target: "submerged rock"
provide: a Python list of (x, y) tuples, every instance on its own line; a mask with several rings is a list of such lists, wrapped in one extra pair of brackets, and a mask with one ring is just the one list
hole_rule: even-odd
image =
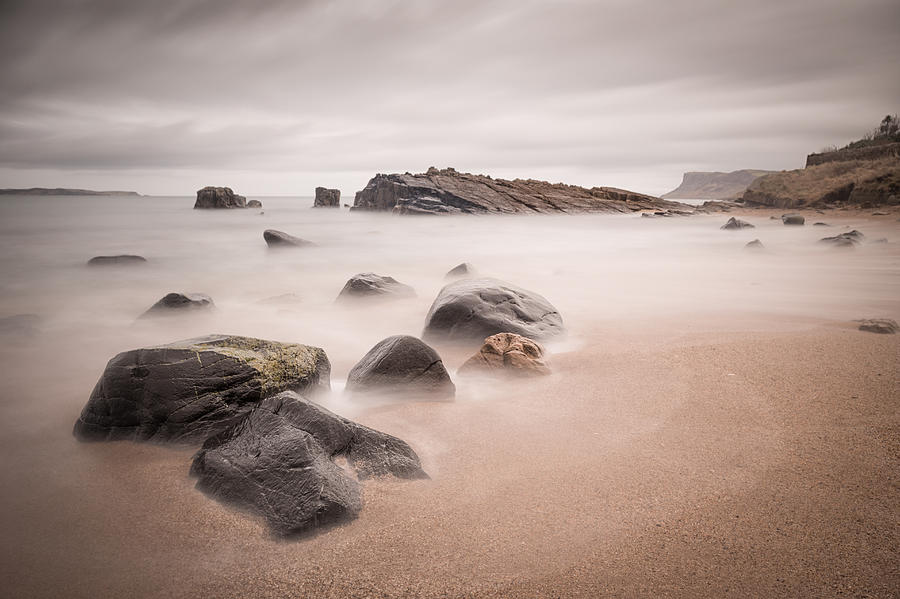
[(297, 247), (311, 246), (316, 245), (311, 242), (288, 234), (277, 230), (268, 229), (264, 231), (263, 236), (269, 248), (280, 248)]
[(197, 191), (194, 209), (220, 209), (247, 208), (246, 197), (234, 193), (231, 188), (225, 187), (215, 187), (209, 186)]
[(81, 440), (105, 440), (126, 439), (189, 443), (200, 441), (233, 425), (261, 400), (284, 390), (308, 392), (329, 388), (330, 363), (321, 348), (236, 336), (212, 335), (159, 346), (132, 350), (118, 354), (107, 365), (74, 427), (74, 434)]
[(147, 262), (145, 257), (138, 255), (110, 255), (108, 256), (97, 256), (90, 259), (87, 263), (88, 266), (96, 266), (129, 265), (143, 264)]
[(754, 228), (755, 226), (745, 221), (738, 219), (734, 217), (730, 217), (726, 224), (719, 228), (726, 230), (737, 230), (747, 228)]
[(391, 391), (412, 394), (424, 394), (445, 397), (452, 397), (456, 390), (437, 352), (418, 338), (406, 335), (398, 335), (384, 339), (374, 346), (351, 370), (348, 376), (346, 388), (349, 391)]
[(460, 278), (474, 275), (476, 271), (472, 265), (468, 263), (461, 263), (446, 273), (445, 279), (449, 279)]
[(190, 293), (186, 294), (173, 292), (168, 294), (157, 302), (141, 315), (141, 318), (171, 315), (176, 314), (182, 314), (188, 311), (201, 310), (208, 310), (214, 308), (214, 304), (212, 298), (206, 294), (194, 293)]
[(467, 360), (459, 369), (459, 374), (470, 373), (483, 373), (522, 376), (548, 375), (552, 372), (544, 359), (545, 352), (543, 347), (535, 341), (526, 337), (510, 333), (501, 333), (487, 338), (478, 353)]
[(340, 292), (337, 299), (342, 300), (370, 297), (380, 297), (384, 298), (393, 297), (412, 297), (416, 295), (413, 288), (396, 280), (391, 277), (378, 275), (374, 273), (360, 273), (350, 278)]
[(900, 327), (897, 322), (891, 319), (865, 319), (860, 321), (859, 330), (869, 332), (881, 334), (894, 334), (900, 331)]
[(249, 510), (263, 517), (273, 532), (279, 535), (294, 535), (315, 527), (356, 517), (362, 506), (361, 488), (358, 481), (334, 461), (336, 457), (344, 457), (360, 479), (387, 474), (408, 479), (427, 478), (418, 457), (408, 444), (397, 438), (363, 426), (336, 415), (293, 392), (287, 391), (264, 400), (232, 428), (208, 439), (192, 462), (191, 474), (197, 478), (197, 488), (223, 502)]
[(315, 190), (315, 194), (314, 207), (323, 207), (340, 208), (340, 198), (341, 192), (337, 189), (330, 189), (322, 187), (317, 187)]
[(784, 225), (805, 225), (805, 219), (802, 215), (796, 214), (784, 214), (781, 218)]
[(262, 208), (263, 206), (261, 202), (262, 201), (257, 200), (253, 199), (255, 200), (249, 200), (247, 203), (247, 208)]
[(860, 232), (856, 230), (852, 230), (852, 231), (839, 234), (839, 235), (823, 238), (819, 240), (819, 244), (827, 244), (836, 247), (854, 247), (859, 244), (865, 236)]
[(764, 250), (765, 247), (759, 239), (754, 239), (746, 244), (744, 247), (745, 250), (752, 250), (757, 251)]
[(482, 340), (497, 333), (511, 332), (535, 339), (543, 339), (561, 334), (565, 331), (560, 313), (546, 299), (535, 293), (495, 279), (466, 279), (449, 284), (440, 291), (426, 317), (424, 335), (425, 339)]

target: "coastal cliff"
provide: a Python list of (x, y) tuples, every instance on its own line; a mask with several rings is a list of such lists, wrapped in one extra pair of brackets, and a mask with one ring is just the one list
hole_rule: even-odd
[(626, 213), (644, 210), (684, 209), (683, 204), (629, 191), (607, 187), (586, 188), (558, 183), (554, 184), (543, 181), (518, 179), (512, 180), (495, 179), (489, 176), (461, 173), (452, 168), (438, 169), (432, 167), (424, 174), (379, 174), (371, 179), (363, 190), (357, 192), (352, 211), (391, 211), (398, 214), (502, 214), (525, 213), (582, 213), (595, 212)]
[(762, 176), (773, 173), (774, 171), (745, 169), (731, 172), (684, 172), (682, 183), (675, 189), (660, 197), (669, 199), (729, 199), (740, 195), (757, 179)]

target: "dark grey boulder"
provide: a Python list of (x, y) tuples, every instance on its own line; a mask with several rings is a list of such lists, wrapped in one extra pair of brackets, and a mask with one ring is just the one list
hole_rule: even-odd
[(346, 388), (349, 391), (384, 391), (452, 397), (456, 390), (437, 352), (418, 338), (406, 335), (397, 335), (385, 339), (376, 344), (349, 372)]
[(234, 193), (231, 188), (225, 187), (215, 187), (209, 186), (197, 191), (194, 209), (222, 209), (247, 208), (246, 197)]
[(461, 263), (446, 273), (445, 279), (452, 279), (473, 276), (476, 272), (475, 268), (470, 263)]
[(736, 230), (748, 228), (754, 228), (755, 226), (745, 221), (738, 219), (734, 217), (730, 217), (726, 224), (720, 227), (721, 229), (726, 230)]
[(249, 200), (247, 203), (247, 208), (262, 208), (263, 206), (261, 202), (262, 201), (257, 200), (253, 199), (255, 200)]
[(784, 225), (805, 225), (805, 219), (802, 215), (796, 214), (784, 214), (781, 218)]
[(316, 187), (315, 192), (314, 207), (319, 207), (340, 208), (340, 190), (336, 189), (330, 189), (322, 187)]
[(896, 334), (900, 329), (897, 322), (891, 319), (865, 319), (860, 321), (859, 330), (869, 332), (881, 334)]
[(820, 239), (818, 243), (829, 245), (833, 247), (839, 247), (850, 248), (860, 244), (865, 236), (860, 232), (856, 230), (852, 230), (835, 236), (827, 237)]
[(766, 248), (759, 239), (755, 239), (747, 243), (744, 247), (745, 250), (751, 250), (758, 251), (763, 250)]
[(413, 297), (416, 295), (413, 288), (391, 277), (378, 275), (374, 273), (360, 273), (350, 278), (340, 292), (337, 299), (342, 300), (365, 298)]
[(81, 440), (106, 440), (127, 439), (163, 442), (195, 443), (229, 427), (239, 420), (262, 399), (288, 389), (306, 393), (329, 388), (330, 364), (324, 351), (320, 348), (237, 336), (213, 335), (160, 346), (122, 352), (109, 362), (74, 427), (74, 434)]
[(289, 390), (264, 400), (233, 427), (207, 440), (192, 462), (191, 474), (197, 478), (197, 488), (222, 502), (249, 510), (263, 517), (276, 535), (296, 535), (316, 527), (355, 518), (362, 507), (360, 483), (333, 460), (343, 456), (359, 479), (388, 475), (409, 479), (427, 478), (417, 455), (404, 441), (340, 417)]
[(316, 244), (311, 242), (285, 233), (277, 230), (273, 230), (269, 229), (264, 231), (263, 236), (269, 248), (282, 248), (297, 247), (312, 246)]
[(209, 310), (214, 308), (214, 303), (211, 297), (205, 294), (195, 293), (173, 293), (168, 294), (158, 301), (140, 316), (144, 318), (183, 314), (187, 312), (201, 310)]
[(554, 306), (538, 294), (495, 279), (484, 278), (480, 279), (466, 279), (449, 284), (441, 290), (431, 307), (427, 316), (423, 337), (428, 340), (439, 339), (483, 342), (486, 337), (503, 332), (515, 333), (533, 339), (544, 339), (565, 333), (562, 318)]
[(87, 262), (88, 266), (119, 266), (143, 264), (147, 262), (146, 258), (138, 255), (112, 255), (108, 256), (97, 256), (92, 258)]

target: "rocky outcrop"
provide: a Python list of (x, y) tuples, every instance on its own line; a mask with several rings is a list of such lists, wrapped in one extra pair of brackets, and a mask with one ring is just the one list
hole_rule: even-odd
[(482, 214), (614, 212), (623, 213), (671, 208), (690, 209), (684, 205), (641, 194), (608, 187), (585, 188), (533, 180), (512, 180), (494, 179), (488, 176), (460, 173), (451, 168), (439, 170), (432, 167), (424, 174), (377, 174), (362, 191), (357, 192), (352, 210), (379, 211), (392, 211), (399, 214)]
[(281, 231), (268, 229), (264, 231), (263, 236), (269, 248), (280, 248), (303, 247), (316, 245), (314, 243), (288, 234)]
[(220, 209), (243, 208), (247, 208), (246, 197), (236, 194), (229, 187), (215, 187), (209, 186), (197, 191), (194, 209)]
[(317, 187), (315, 190), (315, 194), (314, 207), (321, 207), (340, 208), (340, 200), (341, 192), (337, 189), (330, 189), (322, 187)]
[(330, 364), (323, 350), (315, 347), (236, 336), (213, 335), (160, 346), (126, 351), (113, 358), (107, 365), (74, 427), (74, 434), (81, 440), (106, 440), (125, 439), (188, 443), (198, 442), (235, 424), (263, 399), (285, 390), (308, 393), (329, 388)]
[(476, 340), (480, 341), (492, 335), (504, 332), (515, 333), (534, 339), (544, 339), (562, 334), (564, 330), (562, 319), (556, 308), (540, 295), (495, 279), (465, 279), (447, 285), (439, 293), (428, 313), (423, 336), (427, 339), (471, 341)]
[(257, 200), (253, 199), (255, 200), (249, 200), (247, 203), (247, 208), (262, 208), (263, 205), (262, 205), (261, 201)]
[(92, 258), (87, 262), (88, 266), (119, 266), (143, 264), (147, 262), (146, 258), (138, 255), (112, 255), (108, 256), (97, 256)]
[(880, 334), (895, 334), (900, 331), (900, 327), (897, 322), (891, 319), (865, 319), (860, 321), (859, 330), (869, 332)]
[(827, 152), (808, 154), (806, 161), (806, 167), (814, 166), (832, 162), (842, 162), (860, 160), (875, 160), (883, 158), (896, 158), (900, 159), (900, 143), (884, 143), (880, 144), (853, 148), (846, 148)]
[(453, 397), (455, 388), (437, 352), (418, 338), (406, 335), (398, 335), (384, 339), (374, 346), (351, 370), (348, 376), (346, 387), (347, 391), (373, 391), (444, 397)]
[(526, 337), (511, 333), (501, 333), (487, 338), (478, 353), (467, 360), (459, 369), (459, 374), (484, 374), (518, 376), (532, 376), (549, 375), (551, 371), (544, 358), (545, 352), (543, 347), (535, 341)]
[(759, 177), (772, 173), (773, 171), (745, 169), (731, 172), (684, 172), (682, 183), (676, 189), (660, 196), (667, 199), (700, 199), (713, 200), (726, 199), (739, 196)]
[(805, 217), (801, 215), (797, 214), (784, 214), (781, 218), (784, 225), (801, 226), (805, 224)]
[(189, 311), (206, 310), (214, 308), (214, 303), (211, 297), (205, 294), (195, 293), (173, 293), (168, 294), (157, 302), (141, 315), (141, 318), (146, 318), (179, 314), (183, 314)]
[(389, 298), (412, 297), (416, 295), (414, 289), (408, 285), (399, 282), (392, 277), (378, 275), (374, 273), (360, 273), (350, 278), (342, 289), (338, 296), (338, 301), (366, 298), (380, 298), (385, 299)]
[(754, 228), (755, 226), (745, 221), (732, 217), (719, 229), (728, 230), (738, 230), (748, 228)]
[[(263, 400), (238, 423), (231, 428), (207, 440), (194, 459), (190, 473), (197, 478), (197, 488), (222, 502), (249, 510), (263, 517), (273, 532), (279, 535), (295, 535), (315, 527), (356, 517), (363, 505), (359, 480), (386, 474), (408, 479), (427, 478), (417, 455), (404, 441), (340, 417), (289, 390)], [(337, 457), (345, 458), (355, 475), (351, 475), (334, 461)]]

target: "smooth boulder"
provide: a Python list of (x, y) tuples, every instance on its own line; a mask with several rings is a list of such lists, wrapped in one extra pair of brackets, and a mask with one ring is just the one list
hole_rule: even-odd
[(336, 189), (330, 189), (322, 187), (316, 187), (315, 192), (314, 207), (319, 207), (340, 208), (340, 190)]
[(734, 217), (730, 217), (726, 224), (720, 227), (721, 229), (726, 230), (737, 230), (747, 228), (754, 228), (755, 226), (745, 221), (738, 219)]
[(277, 230), (268, 229), (264, 231), (263, 236), (269, 248), (279, 248), (300, 247), (316, 245), (311, 242), (288, 234)]
[(383, 298), (396, 297), (412, 297), (416, 295), (413, 288), (389, 276), (378, 275), (370, 272), (357, 274), (350, 278), (340, 292), (337, 299), (342, 300), (379, 297)]
[(235, 424), (261, 400), (285, 390), (309, 393), (330, 387), (330, 364), (324, 351), (320, 348), (237, 336), (213, 335), (160, 346), (131, 350), (118, 354), (107, 365), (74, 427), (74, 434), (81, 440), (111, 440), (124, 439), (187, 443), (198, 442)]
[(439, 293), (427, 314), (423, 337), (427, 340), (439, 340), (480, 341), (496, 333), (509, 332), (540, 340), (563, 334), (565, 330), (561, 316), (554, 306), (538, 294), (495, 279), (484, 278), (480, 279), (466, 279), (446, 285)]
[(487, 338), (477, 354), (468, 359), (459, 369), (460, 374), (481, 374), (524, 376), (534, 376), (549, 375), (551, 371), (545, 360), (545, 350), (538, 342), (523, 336), (511, 333), (500, 333)]
[(194, 207), (196, 209), (223, 209), (246, 208), (247, 204), (245, 197), (234, 193), (232, 189), (228, 187), (218, 187), (208, 186), (198, 190)]
[(247, 203), (247, 208), (262, 208), (263, 206), (261, 202), (262, 201), (257, 200), (253, 199), (255, 200), (249, 200)]
[(97, 256), (90, 259), (87, 263), (88, 266), (118, 266), (143, 264), (147, 262), (145, 257), (137, 255), (111, 255), (107, 256)]
[(860, 321), (859, 330), (869, 332), (881, 334), (896, 334), (900, 329), (897, 322), (891, 319), (865, 319)]
[(177, 293), (173, 292), (168, 294), (159, 300), (145, 312), (140, 317), (144, 318), (183, 314), (190, 311), (205, 310), (209, 310), (215, 307), (212, 298), (206, 294), (194, 293)]
[(398, 335), (384, 339), (374, 346), (349, 372), (346, 388), (349, 391), (389, 391), (413, 394), (425, 394), (445, 397), (454, 395), (455, 387), (440, 357), (435, 350), (416, 337), (405, 335)]
[(796, 214), (784, 214), (781, 218), (784, 225), (790, 225), (797, 226), (805, 224), (805, 219), (802, 215)]
[(279, 535), (295, 535), (316, 527), (356, 517), (362, 506), (360, 482), (333, 460), (343, 456), (359, 479), (388, 475), (409, 479), (427, 478), (418, 457), (408, 444), (397, 438), (363, 426), (336, 415), (293, 392), (287, 391), (264, 400), (233, 427), (207, 440), (192, 462), (191, 474), (197, 478), (197, 488), (222, 502), (249, 510), (263, 517), (272, 531)]
[(473, 276), (476, 272), (474, 267), (468, 263), (460, 263), (445, 274), (445, 279), (454, 279)]

